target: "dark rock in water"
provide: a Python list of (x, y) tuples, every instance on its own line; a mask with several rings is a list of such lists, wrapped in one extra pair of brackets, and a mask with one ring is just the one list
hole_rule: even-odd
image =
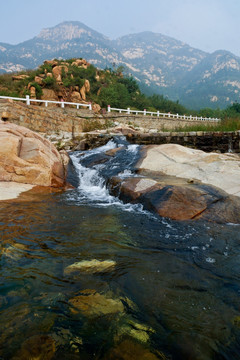
[(68, 164), (67, 175), (67, 183), (71, 184), (72, 186), (77, 187), (79, 186), (79, 175), (77, 173), (76, 169), (73, 164), (71, 158)]
[(139, 203), (143, 204), (144, 208), (156, 213), (161, 216), (170, 218), (174, 220), (180, 220), (201, 219), (223, 223), (240, 223), (240, 199), (229, 195), (223, 191), (211, 186), (199, 184), (189, 184), (185, 183), (173, 185), (169, 185), (163, 182), (147, 178), (128, 177), (123, 179), (119, 177), (113, 177), (109, 183), (110, 191), (113, 195), (118, 196), (123, 202)]
[(110, 156), (107, 155), (103, 153), (97, 153), (85, 158), (81, 161), (81, 164), (86, 167), (93, 167), (93, 166), (105, 163), (110, 159)]

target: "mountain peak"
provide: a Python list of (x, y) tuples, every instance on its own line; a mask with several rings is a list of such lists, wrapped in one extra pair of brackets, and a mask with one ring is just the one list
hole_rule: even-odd
[(38, 39), (55, 41), (70, 41), (74, 39), (78, 39), (82, 37), (84, 34), (90, 36), (100, 36), (106, 39), (106, 37), (88, 27), (84, 24), (80, 22), (76, 21), (65, 21), (53, 27), (43, 29), (39, 34), (37, 37)]

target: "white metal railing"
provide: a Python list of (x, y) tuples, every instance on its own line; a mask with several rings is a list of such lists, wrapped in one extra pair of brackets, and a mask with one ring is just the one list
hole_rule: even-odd
[(112, 108), (109, 104), (108, 106), (108, 110), (109, 114), (111, 111), (117, 111), (120, 113), (125, 112), (128, 114), (136, 114), (136, 115), (140, 114), (153, 116), (156, 115), (157, 117), (161, 117), (168, 118), (184, 120), (199, 121), (211, 121), (216, 122), (221, 121), (221, 119), (215, 118), (199, 117), (190, 115), (190, 116), (175, 114), (169, 113), (171, 112), (166, 113), (162, 113), (158, 111), (156, 112), (146, 111), (146, 109), (143, 110), (145, 111), (135, 110), (131, 110), (130, 108), (124, 109)]
[[(114, 111), (118, 111), (120, 113), (125, 112), (128, 114), (136, 114), (136, 115), (140, 114), (160, 117), (176, 119), (184, 120), (197, 121), (209, 121), (216, 122), (221, 121), (221, 119), (215, 118), (199, 117), (190, 115), (190, 116), (169, 113), (162, 113), (158, 111), (156, 112), (146, 111), (146, 109), (143, 110), (145, 111), (135, 110), (131, 110), (130, 108), (124, 109), (112, 108), (109, 104), (108, 106), (108, 112)], [(86, 104), (60, 101), (45, 100), (33, 99), (28, 95), (26, 95), (26, 98), (11, 97), (5, 96), (0, 96), (0, 99), (9, 99), (17, 101), (21, 101), (26, 102), (26, 105), (30, 105), (32, 103), (44, 103), (46, 108), (47, 107), (49, 103), (55, 104), (59, 104), (63, 109), (66, 105), (70, 105), (74, 106), (78, 109), (81, 107), (88, 107), (90, 111), (91, 109), (92, 111), (92, 104), (90, 103)]]
[(26, 105), (30, 105), (32, 103), (44, 103), (45, 105), (45, 107), (47, 107), (49, 103), (55, 104), (59, 104), (63, 109), (65, 106), (66, 105), (72, 105), (77, 107), (78, 110), (80, 106), (81, 107), (88, 107), (90, 111), (91, 109), (92, 111), (92, 107), (91, 103), (87, 104), (77, 103), (61, 101), (42, 100), (37, 99), (33, 99), (28, 96), (30, 95), (26, 95), (26, 98), (11, 97), (5, 96), (0, 96), (0, 99), (9, 99), (17, 101), (21, 101), (26, 102)]

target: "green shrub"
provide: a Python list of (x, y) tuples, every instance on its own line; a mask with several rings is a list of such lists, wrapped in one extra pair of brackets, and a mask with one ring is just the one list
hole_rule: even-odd
[(54, 77), (48, 76), (44, 79), (43, 80), (44, 85), (48, 88), (51, 88), (55, 83), (56, 82)]

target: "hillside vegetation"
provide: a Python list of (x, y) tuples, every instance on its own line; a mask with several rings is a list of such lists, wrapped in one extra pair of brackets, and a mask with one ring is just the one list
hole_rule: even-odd
[(124, 76), (124, 67), (119, 67), (114, 69), (108, 68), (101, 70), (96, 68), (85, 60), (81, 59), (56, 60), (46, 61), (36, 70), (23, 71), (13, 74), (4, 74), (0, 75), (0, 95), (19, 97), (24, 97), (29, 94), (31, 98), (47, 100), (61, 100), (82, 103), (92, 103), (94, 111), (98, 112), (106, 109), (108, 104), (114, 107), (125, 109), (129, 107), (132, 109), (166, 112), (207, 117), (221, 118), (223, 122), (220, 126), (226, 126), (230, 130), (236, 130), (240, 129), (240, 104), (235, 103), (223, 110), (218, 109), (216, 110), (206, 108), (199, 111), (192, 111), (181, 105), (178, 101), (174, 102), (161, 95), (157, 95), (147, 96), (142, 93), (136, 80), (132, 77)]

